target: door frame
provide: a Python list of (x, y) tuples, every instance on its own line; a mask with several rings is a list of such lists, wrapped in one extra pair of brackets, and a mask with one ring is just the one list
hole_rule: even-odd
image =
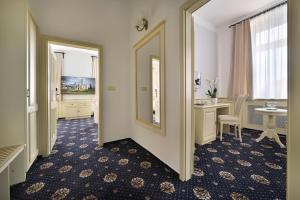
[[(191, 69), (193, 69), (193, 44), (192, 25), (192, 13), (207, 3), (212, 0), (188, 0), (180, 9), (180, 50), (181, 76), (180, 89), (181, 91), (180, 96), (181, 104), (180, 102), (181, 117), (180, 160), (180, 178), (182, 181), (186, 181), (190, 179), (192, 174), (193, 161), (192, 140), (192, 112), (193, 112), (191, 99), (192, 91), (192, 85), (189, 84), (194, 80), (192, 78)], [(296, 145), (298, 137), (299, 140), (298, 128), (297, 123), (295, 118), (291, 118), (298, 111), (294, 110), (299, 108), (296, 99), (299, 99), (299, 91), (294, 88), (298, 87), (299, 83), (296, 71), (299, 71), (299, 68), (295, 66), (300, 62), (299, 57), (295, 56), (299, 45), (296, 32), (300, 32), (299, 28), (291, 25), (296, 25), (296, 21), (300, 19), (300, 15), (297, 15), (297, 10), (300, 6), (299, 2), (295, 0), (288, 0), (288, 49), (289, 53), (288, 58), (288, 118), (287, 149), (287, 197), (288, 199), (293, 196), (297, 196), (297, 184), (291, 184), (297, 182), (297, 176), (295, 176), (297, 167), (297, 159), (291, 159), (297, 157), (297, 147), (293, 146), (293, 155), (292, 152), (292, 145)], [(292, 137), (297, 139), (293, 140), (292, 141)]]
[(103, 85), (103, 50), (102, 45), (95, 44), (87, 42), (72, 40), (61, 38), (44, 35), (42, 35), (41, 44), (41, 64), (42, 64), (40, 76), (40, 83), (41, 87), (40, 92), (41, 100), (40, 98), (41, 112), (41, 125), (40, 123), (41, 131), (41, 136), (40, 140), (41, 148), (41, 154), (44, 156), (48, 156), (50, 153), (50, 142), (51, 136), (49, 130), (49, 123), (48, 118), (49, 114), (48, 109), (48, 80), (49, 76), (48, 71), (49, 66), (48, 65), (48, 57), (49, 53), (48, 44), (53, 43), (62, 45), (67, 46), (88, 49), (97, 50), (99, 55), (98, 56), (98, 67), (99, 87), (98, 85), (99, 90), (98, 113), (99, 111), (98, 134), (98, 143), (101, 147), (103, 144)]
[(192, 13), (210, 1), (211, 0), (190, 0), (182, 5), (180, 9), (180, 77), (180, 133), (180, 180), (185, 181), (189, 180), (191, 178), (193, 171), (193, 161), (194, 163), (193, 155), (194, 153), (193, 142), (195, 139), (193, 138), (194, 126), (193, 118), (194, 114), (193, 109), (193, 98), (194, 94), (193, 90), (194, 62), (194, 51), (193, 20)]

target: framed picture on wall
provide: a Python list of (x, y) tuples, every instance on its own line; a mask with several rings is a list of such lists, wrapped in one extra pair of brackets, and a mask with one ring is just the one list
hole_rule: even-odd
[(81, 77), (66, 76), (62, 76), (61, 79), (61, 93), (64, 94), (68, 94), (77, 95), (75, 94), (81, 95), (85, 95), (95, 94), (95, 78)]

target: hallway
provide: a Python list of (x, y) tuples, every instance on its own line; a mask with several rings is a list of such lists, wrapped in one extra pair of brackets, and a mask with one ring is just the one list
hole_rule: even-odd
[(97, 145), (97, 125), (94, 124), (92, 118), (86, 119), (64, 120), (59, 120), (58, 125), (58, 138), (50, 156), (46, 158), (37, 159), (27, 174), (27, 181), (11, 188), (11, 199), (21, 200), (28, 199), (51, 199), (55, 200), (62, 199), (149, 199), (174, 199), (175, 191), (185, 187), (178, 179), (178, 175), (151, 154), (133, 141), (128, 139), (105, 144), (103, 148)]
[(223, 142), (218, 141), (202, 146), (197, 146), (195, 158), (195, 170), (193, 178), (185, 184), (178, 179), (178, 175), (158, 159), (132, 140), (128, 139), (104, 144), (104, 148), (97, 146), (97, 129), (91, 117), (87, 119), (65, 120), (58, 120), (58, 138), (51, 155), (46, 158), (37, 159), (27, 174), (27, 181), (11, 188), (11, 198), (16, 200), (33, 199), (77, 199), (134, 199), (138, 200), (143, 199), (222, 199), (285, 199), (285, 182), (280, 182), (286, 178), (286, 150), (281, 148), (275, 143), (266, 139), (261, 143), (256, 143), (253, 138), (258, 133), (248, 130), (244, 134), (244, 143), (240, 143), (231, 135), (225, 135)]

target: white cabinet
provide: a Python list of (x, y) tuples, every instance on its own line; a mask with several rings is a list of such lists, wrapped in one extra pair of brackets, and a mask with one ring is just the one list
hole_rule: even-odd
[(220, 114), (229, 114), (230, 108), (230, 104), (222, 103), (218, 103), (220, 104), (212, 105), (194, 106), (195, 120), (194, 118), (195, 128), (195, 142), (198, 144), (203, 145), (215, 140), (216, 140), (217, 130), (217, 116)]
[(60, 112), (59, 117), (62, 118), (74, 118), (89, 117), (93, 114), (93, 110), (94, 102), (92, 101), (71, 100), (70, 100), (68, 101), (64, 101), (60, 102)]
[(196, 143), (203, 145), (216, 139), (216, 115), (217, 117), (216, 109), (214, 108), (209, 108), (205, 109), (197, 109), (195, 113), (195, 123), (196, 139)]
[(202, 141), (210, 141), (214, 139), (215, 139), (216, 135), (216, 109), (205, 109), (203, 115), (204, 117), (203, 122), (204, 120), (203, 127), (203, 131), (204, 129)]

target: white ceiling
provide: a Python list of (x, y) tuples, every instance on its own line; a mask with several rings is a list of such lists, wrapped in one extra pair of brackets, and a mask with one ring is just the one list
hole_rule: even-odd
[(258, 12), (273, 6), (284, 1), (285, 0), (212, 0), (196, 11), (193, 15), (201, 18), (217, 27), (223, 25), (230, 25), (230, 24), (238, 21)]

